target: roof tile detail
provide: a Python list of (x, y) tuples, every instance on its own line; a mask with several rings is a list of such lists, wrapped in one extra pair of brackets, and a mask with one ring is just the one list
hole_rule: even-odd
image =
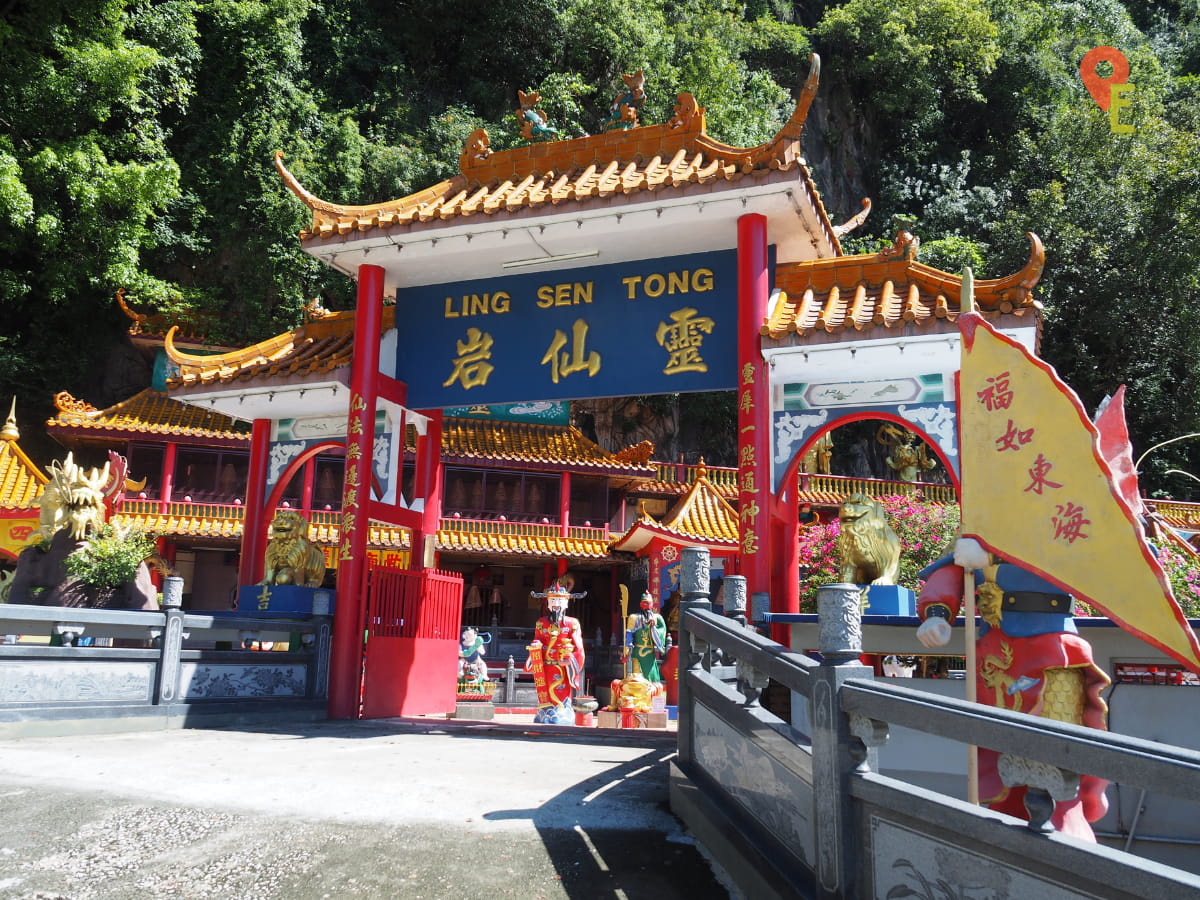
[[(879, 253), (782, 264), (775, 268), (775, 284), (783, 293), (759, 331), (763, 336), (778, 340), (792, 332), (804, 336), (819, 332), (834, 334), (851, 330), (863, 332), (878, 328), (892, 328), (911, 324), (921, 328), (940, 320), (952, 322), (958, 316), (962, 289), (962, 279), (918, 263), (900, 236), (894, 246)], [(1010, 314), (1040, 320), (1042, 305), (1033, 297), (1033, 288), (1039, 282), (1045, 260), (1043, 245), (1037, 234), (1027, 233), (1031, 246), (1030, 260), (1020, 271), (1004, 278), (974, 281), (976, 309), (988, 318)]]
[(523, 463), (554, 464), (591, 469), (613, 470), (649, 477), (654, 474), (654, 467), (645, 462), (639, 462), (636, 453), (633, 459), (610, 453), (586, 438), (577, 428), (517, 422), (494, 422), (478, 419), (450, 417), (443, 421), (442, 455), (446, 461), (478, 459), (502, 460), (518, 464)]
[(33, 509), (35, 501), (40, 495), (48, 479), (20, 448), (15, 439), (0, 439), (0, 509)]
[(481, 552), (543, 558), (588, 559), (608, 559), (608, 541), (568, 538), (557, 536), (529, 536), (500, 533), (471, 533), (441, 528), (437, 533), (437, 543), (440, 550), (456, 552)]

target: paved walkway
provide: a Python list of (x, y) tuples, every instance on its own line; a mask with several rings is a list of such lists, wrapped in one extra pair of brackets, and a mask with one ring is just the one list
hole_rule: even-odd
[(255, 730), (186, 730), (78, 737), (42, 737), (0, 741), (0, 898), (249, 898), (323, 898), (368, 897), (439, 898), (729, 898), (729, 894), (667, 808), (666, 766), (674, 754), (674, 733), (541, 728), (516, 722), (466, 724), (430, 718), (304, 724)]

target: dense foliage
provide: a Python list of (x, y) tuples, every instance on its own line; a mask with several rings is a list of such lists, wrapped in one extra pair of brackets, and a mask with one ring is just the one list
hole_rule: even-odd
[(100, 588), (118, 588), (134, 582), (140, 565), (154, 552), (155, 544), (154, 538), (135, 529), (122, 531), (111, 524), (105, 524), (99, 533), (89, 539), (67, 557), (66, 566), (68, 574), (86, 584)]
[[(795, 0), (649, 0), (633, 7), (610, 0), (514, 0), (375, 3), (368, 0), (0, 0), (0, 397), (17, 394), (27, 434), (61, 388), (103, 406), (123, 398), (104, 375), (125, 324), (112, 299), (124, 287), (137, 308), (205, 312), (214, 339), (239, 345), (292, 326), (314, 296), (334, 310), (349, 303), (350, 283), (302, 254), (295, 236), (306, 218), (270, 165), (276, 149), (312, 191), (335, 202), (362, 203), (407, 195), (453, 172), (464, 136), (482, 124), (498, 148), (515, 144), (515, 91), (537, 89), (554, 124), (566, 135), (597, 131), (625, 71), (647, 70), (646, 122), (663, 122), (678, 91), (689, 90), (707, 107), (710, 132), (725, 142), (749, 146), (770, 136), (786, 115), (815, 48), (823, 57), (823, 82), (805, 133), (805, 150), (833, 218), (844, 218), (870, 195), (876, 211), (846, 248), (873, 249), (892, 238), (896, 214), (915, 219), (924, 261), (951, 271), (968, 262), (986, 277), (1015, 271), (1026, 257), (1025, 231), (1040, 233), (1050, 254), (1039, 294), (1047, 310), (1043, 352), (1090, 407), (1125, 382), (1135, 451), (1200, 427), (1200, 259), (1200, 0), (1049, 0), (854, 0), (800, 3)], [(1079, 79), (1080, 58), (1101, 43), (1120, 47), (1131, 63), (1133, 134), (1115, 134)], [(1169, 445), (1146, 459), (1145, 486), (1183, 496), (1196, 484), (1167, 470), (1200, 471), (1200, 440)], [(721, 462), (728, 443), (712, 427), (689, 428), (676, 414), (677, 451)], [(703, 400), (694, 413), (720, 418), (720, 407)]]

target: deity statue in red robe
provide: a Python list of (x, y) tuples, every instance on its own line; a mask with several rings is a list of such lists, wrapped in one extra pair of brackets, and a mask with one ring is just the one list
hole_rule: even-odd
[(579, 620), (566, 615), (568, 601), (586, 596), (586, 592), (574, 594), (560, 582), (556, 582), (544, 593), (532, 592), (533, 597), (546, 600), (548, 612), (536, 622), (533, 642), (527, 647), (528, 655), (524, 670), (533, 674), (538, 697), (539, 707), (535, 715), (535, 723), (574, 724), (576, 719), (571, 699), (580, 692), (585, 658), (582, 631)]
[[(918, 641), (930, 648), (945, 646), (950, 640), (950, 624), (960, 613), (965, 569), (974, 569), (979, 613), (984, 620), (976, 645), (977, 662), (976, 681), (978, 701), (1002, 708), (1100, 729), (1106, 728), (1107, 705), (1101, 695), (1111, 680), (1094, 662), (1090, 644), (1078, 634), (1073, 617), (1073, 598), (1056, 586), (1022, 567), (992, 558), (976, 540), (958, 540), (954, 555), (937, 561), (920, 573), (925, 580), (918, 603), (918, 614), (923, 621), (917, 632)], [(1082, 774), (1077, 798), (1056, 803), (1051, 822), (1058, 831), (1087, 840), (1095, 840), (1091, 825), (1107, 811), (1106, 780)], [(1025, 787), (1007, 788), (999, 777), (997, 751), (979, 748), (979, 798), (991, 808), (1020, 818), (1029, 818), (1024, 806)]]

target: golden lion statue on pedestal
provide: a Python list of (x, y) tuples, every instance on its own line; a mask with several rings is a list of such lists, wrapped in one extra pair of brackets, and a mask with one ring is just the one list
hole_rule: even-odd
[(325, 573), (325, 559), (322, 550), (308, 540), (308, 522), (300, 513), (293, 511), (279, 511), (273, 519), (270, 531), (270, 539), (265, 552), (265, 573), (262, 585), (285, 585), (290, 584), (309, 587), (318, 587), (322, 584)]
[(888, 525), (882, 506), (878, 501), (862, 494), (848, 496), (840, 505), (838, 515), (841, 527), (836, 546), (839, 560), (839, 579), (845, 583), (863, 585), (896, 585), (899, 572), (901, 544), (898, 534)]

